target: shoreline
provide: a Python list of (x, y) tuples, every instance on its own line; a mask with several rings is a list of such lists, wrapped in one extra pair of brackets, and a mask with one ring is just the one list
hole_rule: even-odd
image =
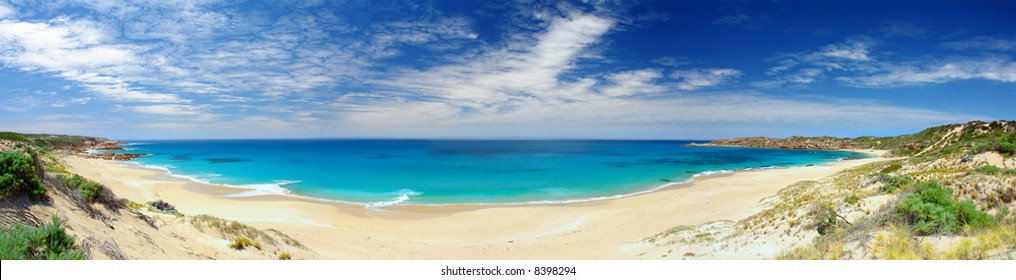
[[(167, 177), (207, 186), (240, 190), (222, 198), (241, 198), (262, 197), (266, 196), (318, 201), (325, 203), (336, 203), (362, 207), (367, 210), (375, 210), (384, 211), (383, 208), (418, 207), (470, 206), (475, 207), (498, 207), (540, 205), (557, 205), (585, 203), (618, 199), (648, 194), (659, 191), (689, 185), (697, 180), (743, 172), (754, 172), (777, 169), (783, 169), (827, 165), (848, 160), (857, 160), (853, 158), (823, 163), (792, 166), (779, 166), (751, 167), (733, 170), (709, 170), (696, 173), (683, 181), (669, 182), (635, 191), (611, 195), (583, 198), (569, 198), (561, 200), (542, 200), (515, 202), (444, 203), (421, 204), (403, 204), (399, 201), (392, 204), (372, 207), (372, 204), (384, 204), (389, 203), (393, 201), (377, 201), (364, 203), (317, 197), (292, 193), (285, 185), (297, 183), (301, 181), (278, 181), (271, 183), (264, 183), (241, 185), (232, 185), (221, 183), (217, 183), (182, 174), (176, 174), (166, 167), (145, 165), (135, 161), (111, 161), (138, 169), (163, 173)], [(871, 158), (881, 158), (889, 151), (885, 150), (861, 149), (839, 149), (837, 150), (819, 150), (823, 151), (830, 151), (849, 152), (867, 155)], [(691, 143), (690, 146), (721, 147), (759, 149), (781, 149), (779, 148), (729, 146)], [(259, 193), (263, 189), (243, 187), (252, 185), (272, 185), (281, 190)], [(256, 192), (250, 195), (241, 195), (250, 192)], [(76, 157), (80, 155), (71, 155)]]
[[(613, 199), (558, 204), (404, 205), (385, 207), (380, 211), (372, 211), (361, 205), (287, 195), (269, 195), (231, 198), (224, 195), (246, 191), (242, 189), (198, 183), (132, 164), (70, 156), (64, 158), (69, 170), (105, 185), (118, 196), (139, 202), (161, 199), (175, 205), (180, 212), (189, 215), (207, 214), (286, 232), (313, 249), (321, 259), (637, 259), (636, 250), (646, 238), (680, 225), (694, 225), (721, 220), (740, 220), (753, 214), (759, 201), (775, 194), (788, 185), (803, 180), (817, 180), (849, 168), (888, 159), (878, 157), (834, 162), (820, 165), (758, 170), (701, 176), (689, 183), (668, 185), (655, 191)], [(767, 256), (744, 255), (745, 258), (762, 258)]]

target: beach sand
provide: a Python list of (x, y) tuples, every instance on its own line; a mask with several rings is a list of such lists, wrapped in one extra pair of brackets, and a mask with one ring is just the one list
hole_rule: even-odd
[[(304, 243), (314, 253), (307, 258), (334, 259), (636, 259), (644, 239), (677, 226), (696, 225), (719, 220), (739, 220), (756, 213), (758, 201), (773, 195), (786, 186), (802, 180), (817, 180), (843, 170), (869, 163), (886, 160), (877, 156), (883, 151), (859, 151), (877, 155), (871, 158), (843, 161), (823, 165), (741, 172), (698, 177), (691, 183), (675, 184), (654, 192), (607, 200), (561, 204), (505, 205), (396, 206), (370, 211), (362, 206), (295, 196), (271, 195), (231, 198), (226, 196), (245, 190), (195, 182), (170, 176), (164, 171), (141, 168), (135, 164), (69, 156), (64, 159), (70, 171), (103, 184), (119, 196), (139, 203), (161, 199), (175, 205), (180, 212), (189, 215), (207, 214), (238, 221), (261, 228), (275, 228)], [(189, 254), (164, 252), (158, 259), (194, 258)], [(768, 256), (747, 253), (743, 258), (764, 258)]]

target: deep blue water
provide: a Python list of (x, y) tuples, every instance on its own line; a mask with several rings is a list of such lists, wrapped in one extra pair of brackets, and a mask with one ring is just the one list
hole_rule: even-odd
[(143, 165), (170, 169), (174, 174), (202, 181), (252, 189), (240, 195), (254, 195), (288, 191), (299, 195), (350, 202), (383, 205), (397, 202), (409, 204), (504, 203), (551, 202), (609, 197), (654, 189), (669, 182), (683, 182), (702, 172), (820, 164), (846, 157), (863, 155), (848, 152), (710, 147), (683, 147), (689, 141), (620, 141), (498, 140), (187, 140), (183, 141), (139, 141), (125, 146), (132, 152), (153, 154), (136, 160)]

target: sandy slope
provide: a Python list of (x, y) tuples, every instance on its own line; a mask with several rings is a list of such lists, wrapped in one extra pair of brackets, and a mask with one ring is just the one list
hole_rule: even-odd
[[(81, 158), (72, 156), (65, 159), (69, 170), (104, 184), (119, 196), (141, 202), (162, 199), (176, 205), (178, 210), (188, 215), (209, 214), (265, 228), (276, 228), (304, 243), (312, 250), (303, 258), (347, 259), (637, 259), (638, 244), (643, 239), (679, 225), (696, 225), (711, 221), (741, 219), (752, 214), (758, 202), (794, 182), (819, 179), (849, 168), (886, 159), (879, 157), (814, 166), (746, 172), (697, 178), (693, 183), (673, 186), (651, 193), (604, 201), (555, 205), (449, 206), (403, 206), (386, 208), (382, 211), (366, 210), (361, 206), (296, 197), (275, 195), (239, 198), (223, 197), (243, 190), (197, 183), (172, 177), (161, 171), (138, 168), (133, 164)], [(128, 255), (145, 258), (145, 246), (122, 246)], [(235, 257), (213, 254), (217, 249), (213, 243), (213, 252), (201, 253), (201, 257)], [(182, 258), (197, 258), (193, 254), (181, 253), (172, 256)], [(759, 258), (748, 253), (730, 258)]]

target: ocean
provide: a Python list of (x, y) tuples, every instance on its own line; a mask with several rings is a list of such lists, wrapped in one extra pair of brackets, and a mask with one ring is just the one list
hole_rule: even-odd
[(687, 141), (468, 140), (200, 140), (134, 141), (125, 145), (126, 152), (152, 154), (133, 160), (143, 166), (168, 170), (174, 175), (198, 181), (246, 189), (234, 196), (250, 196), (270, 194), (288, 194), (362, 204), (372, 208), (400, 204), (429, 205), (451, 204), (554, 203), (614, 198), (657, 189), (668, 184), (686, 182), (698, 175), (755, 169), (776, 168), (828, 163), (847, 157), (867, 157), (862, 154), (839, 151), (818, 151), (716, 147), (686, 147)]

